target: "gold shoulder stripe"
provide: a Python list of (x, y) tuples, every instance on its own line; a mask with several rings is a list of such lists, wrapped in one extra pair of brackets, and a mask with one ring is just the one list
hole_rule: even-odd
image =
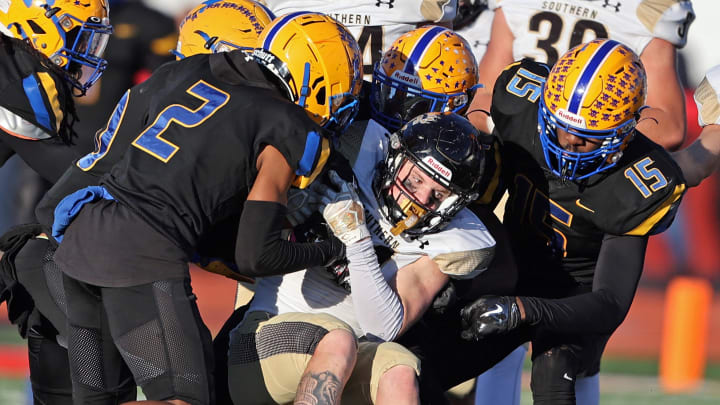
[(40, 79), (43, 88), (47, 96), (49, 102), (52, 108), (55, 119), (55, 130), (56, 132), (60, 130), (60, 124), (63, 120), (64, 114), (60, 106), (59, 98), (56, 86), (54, 81), (48, 72), (39, 72), (38, 76)]
[(647, 234), (658, 222), (662, 220), (671, 208), (674, 203), (678, 201), (686, 190), (686, 184), (681, 184), (676, 187), (674, 191), (653, 214), (648, 217), (647, 219), (634, 229), (626, 233), (626, 235), (641, 236), (647, 235)]

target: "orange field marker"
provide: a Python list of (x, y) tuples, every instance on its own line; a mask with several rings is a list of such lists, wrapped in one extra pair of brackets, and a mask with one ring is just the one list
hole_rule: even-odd
[(713, 291), (709, 281), (700, 278), (686, 277), (676, 277), (667, 285), (660, 359), (660, 380), (663, 390), (670, 393), (685, 392), (697, 389), (702, 381), (705, 369), (709, 329), (709, 317)]

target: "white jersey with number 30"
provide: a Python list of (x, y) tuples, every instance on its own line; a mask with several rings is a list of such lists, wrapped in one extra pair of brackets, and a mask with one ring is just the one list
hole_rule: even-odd
[(562, 0), (558, 1), (518, 0), (496, 0), (497, 6), (502, 8), (507, 22), (515, 38), (513, 46), (513, 54), (515, 61), (527, 57), (551, 65), (570, 48), (599, 37), (614, 39), (627, 45), (639, 55), (653, 38), (659, 38), (667, 41), (679, 48), (683, 47), (687, 40), (687, 31), (695, 16), (690, 0)]
[(380, 60), (384, 51), (392, 42), (403, 34), (415, 28), (421, 23), (440, 23), (451, 22), (455, 17), (457, 6), (457, 0), (262, 0), (277, 16), (291, 12), (304, 11), (322, 12), (331, 16), (347, 27), (357, 40), (363, 53), (365, 79), (369, 80), (374, 63)]

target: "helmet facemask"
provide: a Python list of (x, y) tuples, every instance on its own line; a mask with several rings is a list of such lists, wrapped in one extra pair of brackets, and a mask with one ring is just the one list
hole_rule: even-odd
[[(540, 138), (546, 161), (551, 171), (556, 175), (567, 181), (575, 181), (582, 180), (594, 175), (605, 171), (615, 166), (622, 156), (623, 150), (631, 139), (636, 123), (634, 118), (611, 130), (589, 130), (575, 127), (558, 120), (545, 106), (541, 97), (538, 115)], [(560, 143), (557, 132), (559, 128), (578, 137), (587, 139), (593, 142), (600, 142), (600, 146), (595, 150), (587, 152), (575, 152), (564, 149)]]
[[(107, 61), (102, 58), (110, 36), (113, 31), (108, 18), (102, 18), (94, 16), (90, 16), (87, 21), (82, 21), (70, 14), (63, 14), (59, 16), (50, 13), (50, 17), (56, 25), (65, 45), (49, 57), (52, 63), (63, 68), (68, 74), (69, 83), (83, 95), (98, 80), (108, 65)], [(54, 10), (50, 9), (46, 15)]]

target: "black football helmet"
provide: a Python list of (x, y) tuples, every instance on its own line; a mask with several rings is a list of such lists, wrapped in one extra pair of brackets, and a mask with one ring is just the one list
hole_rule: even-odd
[[(479, 141), (479, 133), (469, 121), (455, 113), (430, 112), (416, 117), (390, 136), (390, 146), (388, 155), (377, 171), (374, 183), (374, 190), (384, 216), (393, 224), (392, 234), (398, 235), (403, 232), (410, 236), (436, 232), (442, 229), (451, 219), (457, 213), (478, 197), (485, 164), (484, 151)], [(398, 176), (400, 169), (406, 161), (410, 161), (451, 193), (436, 208), (432, 209), (419, 202), (400, 185), (405, 181)], [(389, 190), (394, 185), (398, 185), (401, 193), (408, 199), (401, 206)]]

